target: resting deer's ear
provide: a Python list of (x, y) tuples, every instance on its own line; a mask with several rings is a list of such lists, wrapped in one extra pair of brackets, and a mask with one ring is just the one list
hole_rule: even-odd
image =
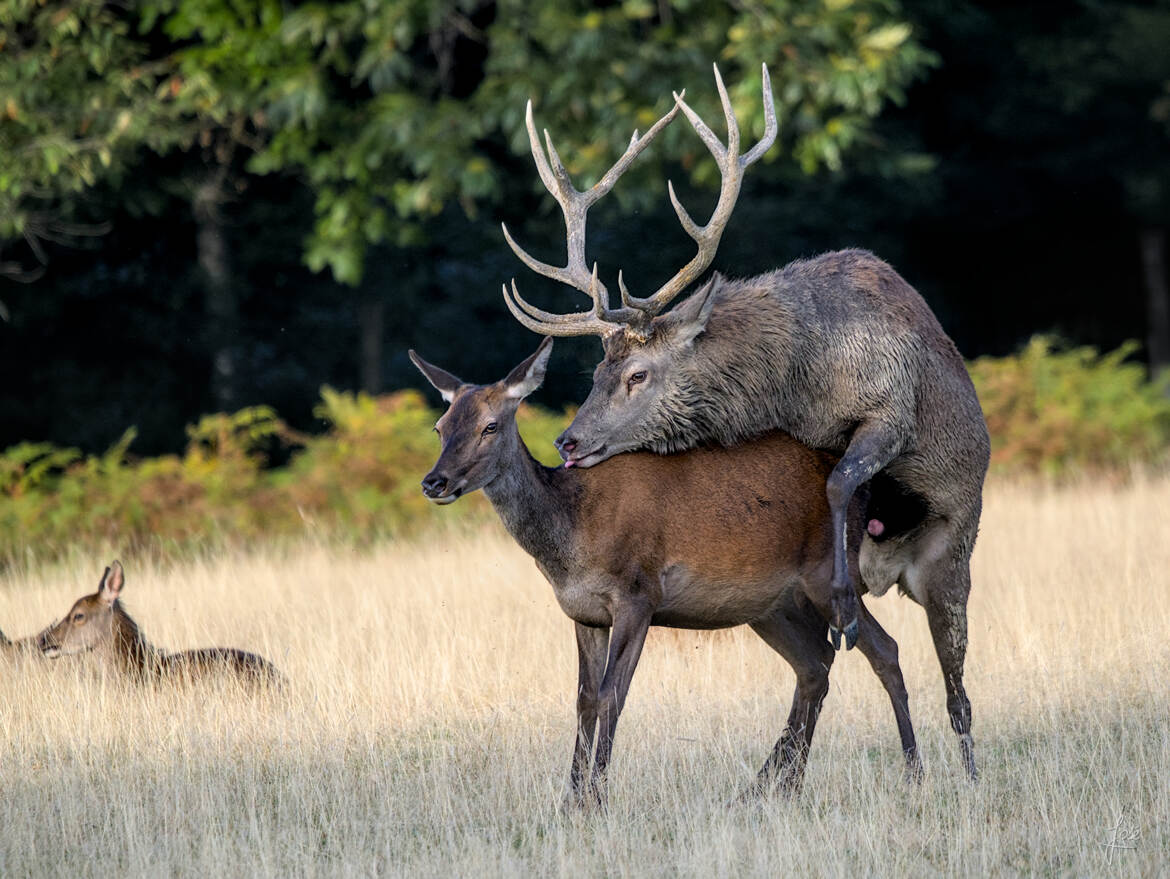
[(523, 399), (539, 388), (544, 379), (553, 344), (552, 336), (546, 336), (538, 348), (536, 352), (512, 370), (503, 383), (508, 397), (514, 399)]
[(423, 360), (413, 349), (408, 351), (410, 359), (432, 386), (438, 390), (445, 402), (450, 403), (454, 398), (456, 391), (465, 384), (459, 378), (448, 372)]
[(716, 271), (704, 286), (666, 314), (654, 320), (659, 329), (669, 334), (673, 340), (682, 345), (688, 345), (704, 331), (716, 300), (716, 293), (724, 282), (724, 278)]
[(124, 583), (124, 574), (123, 569), (119, 561), (115, 560), (105, 571), (99, 586), (98, 594), (101, 601), (108, 605), (112, 605), (119, 596)]

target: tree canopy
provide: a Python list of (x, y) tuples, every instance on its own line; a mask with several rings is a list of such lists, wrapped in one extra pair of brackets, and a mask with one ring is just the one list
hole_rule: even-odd
[[(579, 186), (588, 184), (621, 153), (629, 137), (668, 109), (675, 89), (712, 122), (720, 118), (710, 64), (719, 63), (747, 138), (762, 131), (759, 62), (770, 65), (781, 128), (780, 142), (750, 174), (715, 265), (743, 275), (833, 246), (867, 246), (891, 261), (927, 298), (966, 353), (1004, 352), (1038, 329), (1110, 347), (1155, 325), (1159, 258), (1164, 266), (1170, 109), (1167, 1), (1004, 4), (934, 0), (783, 0), (750, 4), (695, 0), (491, 0), (288, 2), (277, 0), (0, 0), (0, 303), (0, 365), (23, 380), (1, 392), (0, 444), (31, 437), (99, 449), (137, 423), (143, 450), (180, 447), (183, 424), (212, 409), (268, 402), (305, 427), (320, 383), (397, 387), (414, 379), (401, 350), (410, 344), (474, 377), (491, 377), (532, 343), (502, 308), (498, 284), (518, 270), (498, 231), (504, 219), (536, 254), (561, 252), (561, 223), (532, 166), (522, 115), (530, 98)], [(666, 277), (690, 254), (662, 190), (668, 176), (698, 213), (716, 183), (716, 169), (688, 125), (671, 125), (591, 217), (590, 246), (606, 270)], [(549, 399), (578, 399), (593, 349), (569, 341), (549, 377)]]

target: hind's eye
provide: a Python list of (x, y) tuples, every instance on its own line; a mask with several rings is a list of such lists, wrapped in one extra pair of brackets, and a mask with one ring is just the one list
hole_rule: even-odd
[(497, 432), (498, 428), (497, 422), (490, 422), (483, 428), (482, 435), (485, 436)]
[(78, 623), (83, 622), (85, 618), (84, 613), (78, 612), (73, 617), (73, 622)]
[(634, 385), (644, 382), (646, 380), (647, 374), (644, 370), (631, 374), (627, 382), (628, 389), (632, 389)]

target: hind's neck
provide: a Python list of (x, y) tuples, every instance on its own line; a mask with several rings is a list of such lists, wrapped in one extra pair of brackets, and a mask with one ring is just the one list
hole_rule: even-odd
[(137, 674), (143, 674), (153, 671), (164, 654), (148, 642), (137, 624), (121, 606), (116, 602), (113, 609), (113, 650), (116, 661), (127, 671)]

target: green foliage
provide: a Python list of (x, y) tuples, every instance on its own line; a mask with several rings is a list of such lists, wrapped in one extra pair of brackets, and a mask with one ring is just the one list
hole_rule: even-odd
[(1000, 472), (1041, 472), (1062, 477), (1079, 471), (1118, 471), (1133, 464), (1166, 462), (1170, 446), (1170, 374), (1164, 373), (1158, 382), (1148, 381), (1144, 365), (1128, 360), (1138, 346), (1132, 342), (1104, 355), (1089, 347), (1064, 348), (1049, 336), (1035, 336), (1018, 355), (1002, 358), (980, 357), (970, 367), (992, 438), (992, 467)]
[[(842, 152), (859, 139), (887, 100), (901, 101), (904, 87), (934, 59), (916, 42), (894, 3), (871, 0), (794, 0), (781, 4), (728, 4), (719, 0), (620, 3), (447, 0), (401, 0), (395, 3), (345, 2), (304, 4), (288, 15), (280, 34), (292, 58), (314, 58), (273, 70), (268, 92), (272, 139), (251, 163), (254, 172), (293, 171), (307, 175), (316, 197), (317, 223), (305, 255), (313, 269), (328, 267), (341, 282), (358, 283), (368, 246), (381, 242), (412, 248), (425, 239), (428, 221), (452, 203), (473, 216), (481, 205), (499, 202), (509, 190), (511, 169), (498, 158), (505, 144), (526, 166), (529, 147), (523, 121), (525, 101), (536, 99), (579, 186), (589, 185), (618, 157), (635, 128), (644, 130), (670, 106), (672, 91), (688, 87), (695, 106), (713, 120), (721, 118), (709, 68), (713, 60), (720, 64), (747, 137), (763, 133), (759, 62), (770, 62), (785, 143), (772, 157), (793, 157), (806, 171), (842, 165)], [(700, 141), (681, 123), (664, 133), (657, 156), (681, 161), (701, 183), (711, 184), (716, 175)], [(633, 204), (661, 191), (662, 183), (631, 180), (618, 196)], [(534, 173), (523, 184), (536, 185)]]
[[(0, 455), (0, 559), (11, 558), (28, 545), (47, 555), (71, 545), (164, 546), (246, 541), (312, 534), (331, 539), (364, 540), (386, 534), (411, 534), (442, 525), (485, 521), (493, 516), (481, 492), (439, 510), (424, 499), (417, 485), (440, 451), (432, 427), (438, 416), (418, 392), (408, 390), (381, 397), (341, 392), (325, 387), (316, 414), (330, 426), (322, 436), (303, 437), (290, 430), (268, 406), (207, 416), (189, 429), (185, 454), (133, 461), (126, 454), (135, 434), (131, 429), (103, 455), (84, 457), (75, 450), (40, 444), (18, 444)], [(1165, 464), (1170, 450), (1170, 374), (1157, 384), (1146, 380), (1143, 366), (1129, 361), (1132, 344), (1102, 355), (1090, 348), (1062, 348), (1048, 337), (1036, 337), (1016, 356), (976, 360), (970, 367), (992, 434), (993, 471), (1003, 474), (1038, 473), (1067, 477), (1083, 471), (1125, 472), (1132, 464)], [(571, 416), (524, 405), (517, 416), (521, 432), (531, 451), (551, 466), (559, 462), (551, 443)], [(285, 466), (273, 467), (270, 454), (280, 444), (296, 447)]]
[[(70, 545), (165, 546), (247, 541), (305, 534), (360, 540), (387, 534), (406, 534), (454, 522), (481, 521), (492, 515), (482, 494), (474, 494), (440, 511), (423, 499), (418, 483), (438, 456), (438, 442), (431, 429), (438, 416), (416, 391), (406, 391), (379, 398), (324, 389), (317, 414), (331, 425), (325, 434), (307, 439), (292, 432), (269, 407), (252, 407), (233, 414), (210, 414), (188, 429), (189, 443), (183, 455), (133, 460), (126, 455), (135, 433), (131, 429), (103, 455), (83, 457), (76, 450), (29, 444), (14, 446), (0, 456), (0, 560), (32, 545), (47, 556)], [(551, 441), (566, 423), (566, 417), (524, 405), (517, 416), (521, 434), (547, 464), (558, 463)], [(298, 445), (286, 467), (272, 467), (269, 453), (279, 444)]]
[(122, 8), (95, 0), (0, 0), (0, 240), (23, 237), (38, 251), (41, 238), (58, 238), (69, 233), (57, 212), (57, 201), (93, 186), (102, 177), (120, 170), (152, 124), (153, 79), (142, 63), (146, 48), (131, 38), (131, 21)]

